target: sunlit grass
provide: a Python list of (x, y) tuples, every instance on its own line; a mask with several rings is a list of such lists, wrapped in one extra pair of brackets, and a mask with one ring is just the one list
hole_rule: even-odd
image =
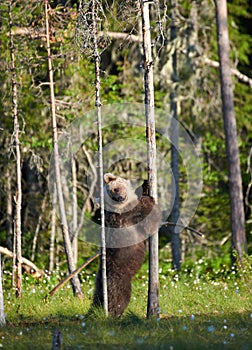
[(176, 273), (168, 266), (164, 265), (160, 267), (160, 317), (147, 320), (146, 313), (148, 282), (148, 273), (146, 263), (133, 281), (133, 291), (130, 305), (121, 319), (106, 319), (102, 312), (98, 311), (95, 315), (87, 316), (93, 293), (95, 273), (88, 274), (84, 270), (81, 275), (82, 285), (85, 297), (83, 301), (74, 297), (70, 283), (60, 290), (52, 297), (48, 297), (49, 292), (63, 276), (57, 273), (44, 277), (39, 280), (34, 280), (32, 276), (26, 276), (23, 280), (23, 296), (21, 300), (15, 298), (15, 293), (9, 286), (10, 276), (7, 272), (3, 274), (4, 278), (4, 297), (7, 327), (0, 332), (0, 346), (7, 349), (51, 349), (51, 343), (53, 329), (58, 328), (62, 332), (66, 349), (206, 349), (252, 349), (252, 272), (249, 264), (241, 271), (224, 267), (208, 272), (205, 259), (201, 259), (195, 263), (184, 267), (180, 273)]

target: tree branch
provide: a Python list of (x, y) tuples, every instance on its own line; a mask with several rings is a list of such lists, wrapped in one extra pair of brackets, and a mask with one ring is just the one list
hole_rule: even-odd
[[(27, 27), (20, 27), (12, 29), (12, 35), (29, 36), (33, 39), (42, 38), (40, 39), (45, 40), (45, 34), (40, 29), (36, 29)], [(102, 36), (106, 35), (111, 38), (117, 40), (125, 40), (133, 42), (141, 43), (142, 39), (140, 36), (128, 33), (114, 32), (108, 31), (105, 33), (100, 31), (97, 36)], [(252, 78), (250, 78), (246, 75), (242, 73), (237, 69), (231, 68), (232, 74), (238, 79), (244, 83), (248, 84), (251, 89), (252, 87)], [(204, 63), (211, 67), (219, 68), (219, 61), (212, 60), (207, 57), (200, 57), (203, 63)], [(64, 38), (60, 37), (53, 36), (51, 42), (62, 42)], [(199, 64), (199, 60), (197, 60), (197, 64)]]
[(94, 260), (98, 257), (100, 256), (100, 252), (98, 252), (92, 256), (88, 259), (80, 266), (64, 279), (56, 286), (50, 291), (49, 296), (53, 296), (56, 292), (66, 284), (72, 277), (77, 275), (82, 269), (88, 265)]
[(134, 42), (142, 42), (142, 38), (140, 36), (129, 33), (114, 32), (108, 31), (106, 33), (102, 32), (99, 32), (98, 35), (100, 36), (104, 36), (105, 34), (111, 38), (113, 39), (120, 40), (126, 40)]
[[(29, 260), (23, 257), (21, 257), (21, 263), (26, 265), (28, 266), (41, 276), (44, 275), (44, 272), (41, 270), (33, 263)], [(0, 254), (2, 254), (6, 255), (11, 258), (13, 258), (13, 252), (11, 251), (5, 247), (0, 246)]]
[(204, 238), (204, 234), (197, 230), (189, 226), (185, 226), (185, 225), (173, 222), (168, 221), (161, 223), (161, 226), (177, 226), (183, 228), (181, 229), (186, 229), (190, 231), (195, 233), (201, 237)]
[[(238, 70), (234, 68), (231, 68), (231, 70), (232, 74), (238, 78), (241, 81), (247, 84), (252, 88), (252, 79), (247, 76), (243, 74)], [(202, 62), (208, 65), (209, 66), (216, 68), (219, 68), (219, 62), (217, 61), (212, 60), (206, 57), (201, 57)]]

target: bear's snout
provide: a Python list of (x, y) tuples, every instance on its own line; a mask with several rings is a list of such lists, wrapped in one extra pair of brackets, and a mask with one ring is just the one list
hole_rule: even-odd
[(127, 195), (120, 192), (120, 190), (116, 188), (116, 189), (113, 190), (113, 193), (111, 197), (114, 201), (121, 202), (125, 201), (126, 199), (127, 201)]

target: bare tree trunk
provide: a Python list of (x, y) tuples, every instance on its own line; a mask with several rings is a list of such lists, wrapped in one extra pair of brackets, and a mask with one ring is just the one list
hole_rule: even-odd
[(16, 272), (17, 274), (16, 258), (17, 254), (16, 253), (16, 237), (15, 230), (14, 228), (13, 241), (13, 249), (12, 266), (12, 287), (15, 288), (16, 288)]
[(60, 245), (61, 247), (60, 241), (61, 235), (62, 233), (60, 228), (56, 225), (55, 236), (55, 243), (56, 247), (54, 260), (55, 266), (57, 272), (59, 271), (60, 255)]
[(88, 204), (90, 199), (93, 195), (94, 189), (97, 182), (97, 171), (95, 166), (92, 162), (92, 159), (85, 147), (85, 145), (82, 145), (82, 150), (87, 159), (89, 165), (92, 171), (93, 175), (93, 177), (91, 185), (90, 185), (88, 193), (83, 204), (83, 206), (79, 216), (79, 220), (77, 228), (75, 234), (77, 237), (82, 227), (84, 219), (84, 215)]
[(1, 253), (0, 256), (0, 327), (2, 327), (6, 325), (4, 309), (4, 300), (3, 296), (2, 279), (2, 270), (1, 257)]
[[(170, 221), (175, 223), (179, 223), (180, 211), (179, 184), (179, 164), (178, 141), (179, 143), (178, 125), (177, 90), (177, 83), (178, 79), (177, 74), (177, 51), (175, 47), (172, 57), (172, 78), (173, 84), (172, 91), (170, 95), (171, 108), (172, 118), (170, 134), (171, 142), (172, 142), (171, 149), (171, 168), (174, 179), (175, 186), (174, 187), (175, 194), (174, 198), (174, 202), (170, 217)], [(170, 230), (171, 230), (172, 261), (173, 267), (176, 270), (180, 270), (181, 255), (180, 244), (180, 230), (178, 226), (171, 226)], [(176, 41), (177, 36), (176, 14), (177, 8), (177, 0), (171, 0), (171, 32), (170, 36), (171, 40), (171, 43)]]
[(11, 73), (12, 95), (12, 110), (14, 130), (14, 139), (16, 158), (16, 193), (15, 197), (16, 211), (14, 223), (14, 234), (15, 238), (14, 240), (16, 245), (15, 249), (15, 255), (13, 270), (14, 278), (15, 280), (16, 294), (17, 298), (22, 296), (22, 268), (21, 261), (22, 257), (21, 226), (21, 210), (22, 204), (21, 167), (21, 157), (19, 135), (18, 105), (17, 94), (17, 82), (16, 78), (15, 55), (15, 50), (12, 33), (12, 1), (10, 0), (8, 8), (9, 16), (9, 29), (11, 64)]
[(243, 201), (242, 181), (241, 174), (239, 152), (237, 137), (236, 121), (235, 117), (233, 95), (232, 80), (229, 54), (230, 56), (227, 20), (227, 5), (226, 0), (215, 0), (216, 8), (217, 33), (218, 47), (218, 52), (220, 64), (221, 96), (222, 94), (222, 110), (224, 123), (226, 147), (226, 151), (228, 164), (229, 189), (230, 203), (231, 232), (232, 234), (232, 261), (235, 262), (234, 249), (241, 260), (244, 253), (247, 253), (247, 248), (245, 230), (245, 219)]
[(106, 315), (108, 315), (108, 300), (107, 287), (106, 264), (106, 248), (105, 225), (104, 200), (103, 179), (103, 162), (102, 139), (102, 125), (101, 112), (100, 89), (100, 56), (97, 39), (98, 38), (97, 23), (98, 18), (97, 14), (99, 5), (97, 0), (92, 0), (92, 25), (93, 33), (92, 31), (94, 49), (95, 67), (95, 73), (96, 79), (95, 83), (96, 103), (97, 118), (98, 130), (98, 161), (100, 189), (100, 201), (101, 223), (100, 237), (101, 251), (102, 280), (103, 292), (103, 307), (105, 311)]
[(40, 229), (42, 221), (42, 218), (45, 210), (47, 197), (45, 193), (43, 200), (42, 199), (41, 211), (38, 220), (34, 235), (32, 247), (31, 257), (31, 261), (34, 261), (35, 257), (36, 248), (37, 244), (38, 236)]
[[(144, 55), (144, 61), (145, 73), (144, 77), (145, 93), (145, 105), (146, 127), (147, 154), (148, 174), (148, 179), (150, 187), (150, 194), (155, 200), (157, 203), (157, 182), (156, 159), (156, 150), (155, 127), (154, 102), (153, 65), (151, 47), (150, 19), (149, 16), (149, 3), (140, 1), (142, 20), (143, 49)], [(159, 294), (158, 253), (158, 231), (149, 237), (149, 283), (148, 294), (147, 317), (156, 316), (159, 314)]]
[[(53, 71), (52, 65), (50, 45), (49, 30), (49, 20), (48, 15), (49, 9), (48, 0), (45, 0), (45, 9), (46, 31), (46, 38), (48, 58), (48, 63), (50, 86), (51, 112), (52, 118), (53, 144), (54, 169), (55, 173), (55, 179), (58, 197), (58, 202), (60, 215), (60, 219), (64, 242), (64, 246), (67, 260), (68, 268), (70, 275), (75, 269), (74, 263), (71, 243), (68, 226), (66, 215), (65, 208), (64, 198), (62, 188), (61, 178), (59, 162), (58, 143), (57, 123), (56, 119), (55, 104), (54, 88)], [(74, 294), (80, 298), (83, 298), (83, 294), (78, 276), (73, 276), (72, 281), (71, 279)]]
[(51, 232), (50, 239), (49, 258), (49, 271), (52, 272), (54, 267), (55, 244), (56, 230), (56, 212), (57, 196), (57, 192), (56, 187), (54, 184), (53, 199), (51, 215)]
[(78, 227), (78, 218), (77, 211), (78, 207), (77, 200), (77, 184), (76, 165), (76, 161), (73, 156), (72, 159), (72, 183), (73, 187), (72, 198), (72, 213), (73, 211), (72, 218), (72, 246), (74, 262), (75, 267), (77, 266), (78, 258), (78, 235), (77, 231)]
[(13, 227), (13, 214), (12, 195), (12, 189), (11, 187), (12, 177), (11, 173), (10, 168), (11, 167), (7, 166), (6, 175), (6, 194), (7, 192), (6, 199), (7, 216), (6, 225), (6, 245), (8, 249), (12, 250), (12, 245)]

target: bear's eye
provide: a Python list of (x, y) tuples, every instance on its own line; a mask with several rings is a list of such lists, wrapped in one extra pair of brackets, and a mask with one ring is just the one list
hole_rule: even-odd
[(119, 191), (119, 188), (115, 188), (114, 191), (116, 193), (120, 192)]

